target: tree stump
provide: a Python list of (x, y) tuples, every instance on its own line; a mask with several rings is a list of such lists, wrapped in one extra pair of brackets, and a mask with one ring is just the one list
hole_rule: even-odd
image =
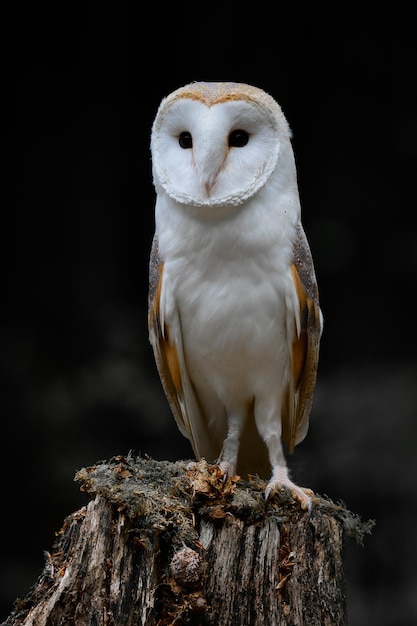
[(92, 626), (144, 626), (193, 625), (212, 626), (324, 626), (340, 626), (347, 623), (343, 554), (345, 536), (354, 536), (360, 544), (373, 525), (372, 520), (365, 523), (343, 506), (315, 496), (311, 513), (305, 513), (284, 489), (266, 502), (264, 496), (265, 483), (256, 477), (247, 482), (231, 476), (224, 482), (218, 466), (201, 461), (188, 466), (186, 462), (169, 463), (129, 456), (113, 459), (79, 471), (75, 478), (91, 499), (87, 505), (66, 518), (51, 553), (46, 553), (45, 567), (36, 584), (24, 600), (16, 600), (13, 612), (2, 626)]

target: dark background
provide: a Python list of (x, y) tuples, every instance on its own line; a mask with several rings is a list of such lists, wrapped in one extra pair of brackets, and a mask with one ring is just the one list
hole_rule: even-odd
[(73, 478), (76, 470), (130, 450), (160, 459), (174, 460), (193, 456), (187, 442), (177, 431), (160, 386), (147, 337), (147, 265), (153, 229), (153, 193), (149, 145), (151, 125), (161, 98), (191, 80), (231, 80), (252, 83), (270, 92), (280, 103), (293, 130), (304, 225), (313, 250), (325, 319), (318, 384), (309, 435), (290, 460), (295, 480), (344, 503), (364, 520), (376, 518), (377, 526), (361, 548), (350, 539), (346, 546), (349, 625), (409, 626), (417, 622), (416, 511), (417, 360), (415, 341), (415, 298), (417, 255), (414, 200), (417, 147), (417, 120), (415, 86), (414, 15), (380, 7), (368, 14), (352, 9), (285, 8), (262, 1), (254, 9), (239, 3), (159, 5), (153, 10), (137, 4), (86, 2), (3, 9), (2, 92), (2, 311), (0, 364), (3, 387), (1, 408), (2, 480), (0, 591), (0, 621), (10, 613), (15, 597), (24, 597), (43, 568), (43, 550), (50, 550), (65, 517), (87, 502)]

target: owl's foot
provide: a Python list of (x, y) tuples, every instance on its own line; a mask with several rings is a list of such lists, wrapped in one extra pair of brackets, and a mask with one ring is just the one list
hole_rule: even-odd
[(218, 465), (221, 471), (224, 484), (227, 480), (227, 478), (234, 476), (236, 472), (235, 473), (235, 468), (232, 463), (222, 461), (218, 463)]
[(186, 468), (187, 471), (196, 471), (201, 470), (202, 472), (207, 471), (207, 467), (218, 468), (216, 471), (220, 470), (220, 477), (218, 473), (217, 474), (224, 484), (230, 478), (236, 478), (235, 466), (231, 463), (222, 461), (223, 462), (218, 461), (213, 463), (209, 463), (203, 458), (198, 461), (191, 461), (187, 463)]
[(310, 489), (300, 487), (291, 481), (288, 475), (288, 468), (279, 466), (274, 468), (272, 477), (265, 490), (265, 499), (267, 500), (275, 494), (280, 489), (284, 487), (288, 489), (295, 500), (299, 501), (302, 509), (311, 513), (312, 505), (312, 499), (314, 492)]

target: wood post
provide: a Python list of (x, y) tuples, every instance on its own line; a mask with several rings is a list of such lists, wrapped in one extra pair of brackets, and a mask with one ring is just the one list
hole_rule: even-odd
[(76, 479), (91, 499), (87, 505), (66, 518), (51, 553), (47, 553), (44, 571), (27, 597), (16, 601), (14, 610), (6, 622), (6, 626), (134, 626), (204, 625), (210, 626), (341, 626), (347, 623), (343, 554), (345, 536), (354, 536), (360, 544), (365, 533), (370, 532), (374, 522), (364, 523), (345, 507), (315, 496), (312, 512), (308, 515), (284, 489), (266, 502), (264, 496), (265, 483), (258, 478), (248, 481), (233, 477), (224, 482), (218, 467), (202, 461), (187, 468), (186, 462), (169, 463), (129, 456), (116, 458), (77, 472)]

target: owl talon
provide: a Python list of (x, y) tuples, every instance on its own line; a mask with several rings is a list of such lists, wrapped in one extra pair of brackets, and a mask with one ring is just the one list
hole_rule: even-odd
[(265, 491), (265, 501), (268, 501), (274, 494), (276, 490), (277, 489), (274, 489), (272, 485), (269, 483), (266, 488)]
[(304, 489), (295, 485), (292, 486), (279, 484), (273, 485), (269, 484), (265, 491), (265, 499), (266, 501), (272, 497), (278, 490), (284, 487), (288, 488), (293, 498), (299, 502), (302, 509), (310, 513), (312, 509), (312, 498), (313, 492), (309, 489)]
[(222, 474), (222, 479), (224, 484), (226, 482), (228, 478), (235, 475), (235, 469), (232, 464), (223, 461), (218, 464)]
[(293, 498), (300, 503), (302, 509), (310, 513), (312, 509), (312, 498), (315, 494), (311, 489), (300, 487), (291, 481), (288, 477), (286, 468), (279, 468), (275, 473), (280, 474), (279, 478), (273, 477), (265, 489), (265, 499), (266, 501), (272, 497), (279, 489), (285, 488), (289, 490)]

